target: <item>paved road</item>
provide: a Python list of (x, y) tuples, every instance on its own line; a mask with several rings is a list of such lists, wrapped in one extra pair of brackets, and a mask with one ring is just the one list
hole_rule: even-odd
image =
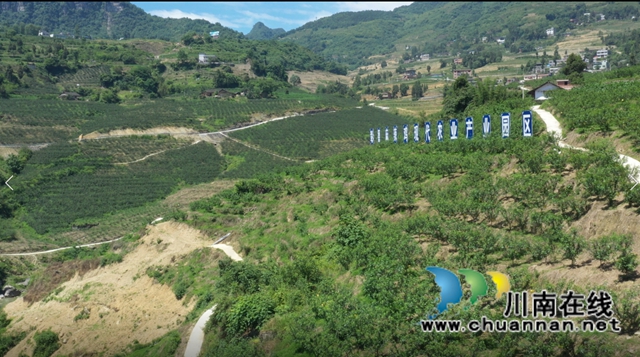
[[(213, 314), (217, 305), (217, 304), (210, 309), (205, 311), (197, 321), (190, 335), (185, 352), (185, 357), (198, 357), (200, 353), (204, 339), (204, 329), (209, 319)], [(241, 261), (242, 259), (234, 250), (231, 246), (222, 243), (210, 245), (210, 247), (223, 250), (229, 257), (235, 261)]]
[(124, 237), (122, 237), (111, 240), (102, 242), (92, 243), (74, 246), (64, 247), (50, 250), (34, 252), (22, 253), (6, 253), (0, 254), (0, 256), (26, 256), (44, 254), (51, 253), (76, 247), (77, 248), (94, 246), (104, 244), (110, 243), (121, 239)]
[[(571, 148), (584, 151), (588, 151), (586, 149), (569, 145), (562, 141), (562, 130), (559, 121), (549, 112), (540, 108), (539, 106), (531, 107), (540, 117), (545, 123), (547, 127), (547, 131), (559, 139), (558, 146), (566, 148)], [(640, 161), (625, 155), (619, 154), (619, 156), (623, 163), (631, 172), (635, 174), (636, 180), (640, 181)]]

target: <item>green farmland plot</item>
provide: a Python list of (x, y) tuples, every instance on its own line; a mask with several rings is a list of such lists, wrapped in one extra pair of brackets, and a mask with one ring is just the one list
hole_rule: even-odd
[(222, 151), (225, 156), (227, 164), (227, 169), (219, 176), (222, 178), (252, 178), (259, 174), (286, 167), (300, 164), (300, 163), (279, 158), (267, 153), (253, 149), (231, 140), (226, 140), (222, 145)]
[(122, 105), (80, 101), (66, 101), (55, 99), (41, 99), (37, 101), (19, 98), (3, 101), (0, 111), (0, 144), (39, 143), (59, 141), (75, 138), (79, 135), (96, 131), (105, 132), (118, 129), (147, 129), (162, 126), (175, 126), (192, 128), (199, 131), (209, 131), (227, 128), (251, 121), (254, 115), (278, 116), (293, 111), (297, 112), (323, 108), (338, 108), (357, 105), (355, 101), (324, 96), (319, 96), (312, 100), (282, 99), (266, 99), (238, 101), (209, 98), (200, 100), (163, 99), (130, 101)]
[(182, 184), (194, 184), (212, 181), (219, 175), (223, 168), (223, 160), (213, 146), (204, 142), (197, 144), (164, 152), (139, 162), (128, 165), (113, 165), (111, 155), (95, 155), (95, 151), (88, 150), (93, 156), (86, 155), (82, 149), (84, 143), (62, 144), (55, 145), (36, 152), (22, 174), (15, 191), (21, 204), (26, 209), (22, 219), (41, 234), (69, 229), (74, 221), (100, 217), (106, 214), (113, 214), (120, 210), (138, 207), (165, 197)]
[(376, 108), (364, 107), (311, 115), (279, 121), (236, 132), (230, 133), (233, 137), (259, 146), (263, 148), (294, 159), (305, 160), (323, 158), (336, 153), (367, 145), (370, 128), (382, 128), (382, 138), (384, 141), (384, 126), (390, 126), (390, 140), (392, 140), (392, 125), (399, 125), (399, 135), (401, 135), (402, 125), (411, 121)]

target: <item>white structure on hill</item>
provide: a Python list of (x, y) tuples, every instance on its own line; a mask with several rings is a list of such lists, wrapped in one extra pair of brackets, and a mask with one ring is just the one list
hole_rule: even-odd
[(198, 62), (201, 63), (208, 63), (212, 60), (215, 60), (217, 56), (213, 55), (208, 55), (201, 53), (200, 55), (199, 53)]

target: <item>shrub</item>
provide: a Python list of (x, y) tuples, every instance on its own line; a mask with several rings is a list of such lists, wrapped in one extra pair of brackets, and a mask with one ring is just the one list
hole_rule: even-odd
[(33, 357), (48, 357), (52, 355), (60, 348), (59, 338), (57, 334), (49, 329), (44, 331), (38, 332), (34, 335), (35, 346), (33, 354)]

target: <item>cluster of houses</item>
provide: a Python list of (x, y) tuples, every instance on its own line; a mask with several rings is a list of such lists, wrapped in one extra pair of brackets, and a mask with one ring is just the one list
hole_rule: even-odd
[[(50, 33), (46, 31), (43, 30), (39, 31), (38, 36), (63, 39), (74, 39), (77, 37), (67, 32), (61, 32), (58, 34)], [(85, 35), (85, 36), (79, 37), (77, 38), (91, 39), (91, 36)]]

